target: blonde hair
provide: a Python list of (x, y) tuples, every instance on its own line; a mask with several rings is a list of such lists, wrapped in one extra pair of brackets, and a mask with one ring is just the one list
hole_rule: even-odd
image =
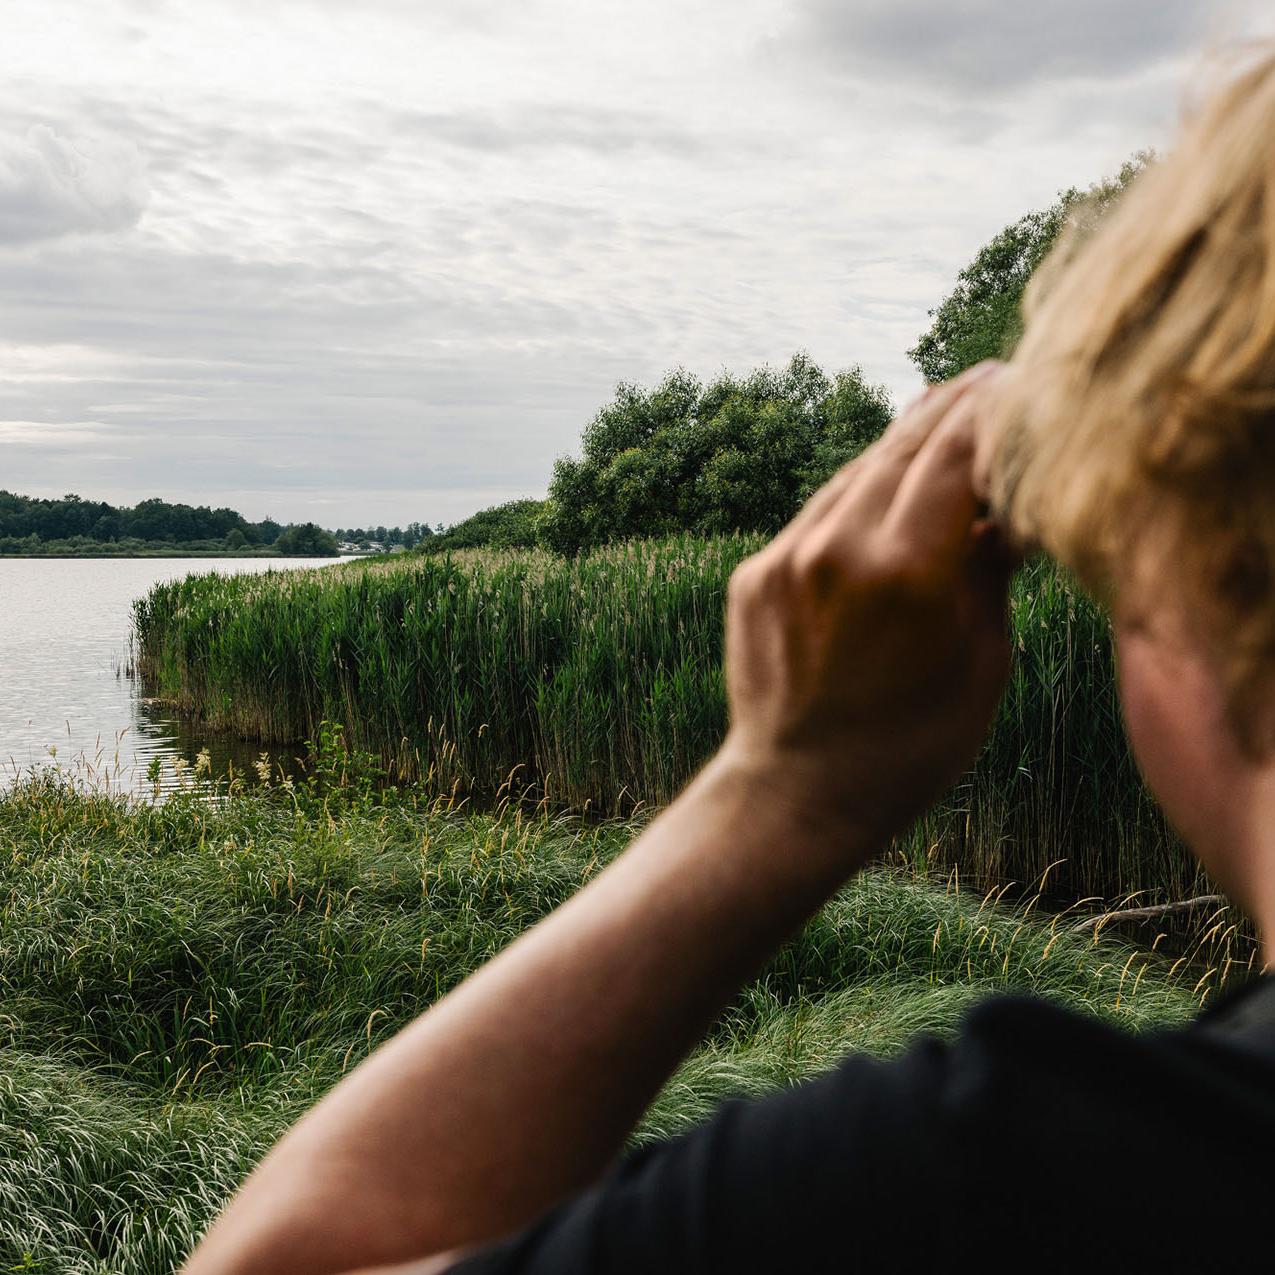
[(1140, 572), (1139, 581), (1185, 602), (1193, 627), (1206, 638), (1224, 676), (1234, 724), (1250, 750), (1270, 745), (1244, 704), (1256, 682), (1275, 673), (1275, 46), (1268, 46), (1186, 120), (1179, 143), (1168, 157), (1151, 163), (1093, 233), (1066, 235), (1033, 280), (1024, 302), (1025, 332), (1004, 376), (996, 382), (984, 420), (994, 440), (989, 477), (992, 505), (1020, 541), (1042, 545), (1109, 604), (1134, 589), (1132, 562), (1154, 561), (1156, 576)]

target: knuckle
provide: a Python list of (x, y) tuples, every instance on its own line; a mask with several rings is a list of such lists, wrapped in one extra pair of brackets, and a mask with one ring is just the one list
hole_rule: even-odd
[(794, 575), (800, 580), (807, 580), (825, 575), (836, 566), (836, 559), (826, 535), (810, 536), (794, 549), (792, 556), (792, 567)]
[(794, 585), (801, 593), (825, 599), (836, 592), (847, 576), (847, 564), (842, 547), (837, 539), (827, 534), (810, 537), (794, 550), (792, 566)]
[(743, 561), (733, 572), (728, 582), (728, 598), (732, 605), (748, 605), (766, 593), (768, 587), (774, 576), (776, 555), (770, 550), (766, 550)]
[(733, 604), (747, 599), (755, 589), (756, 576), (755, 559), (750, 558), (745, 560), (737, 566), (729, 577), (727, 589), (729, 599)]
[(894, 533), (880, 534), (874, 541), (866, 558), (865, 576), (875, 589), (901, 599), (920, 596), (929, 591), (932, 584), (927, 564), (922, 553), (907, 537)]
[(934, 436), (933, 445), (942, 461), (952, 465), (963, 464), (972, 460), (975, 449), (975, 436), (972, 428), (973, 418), (972, 409), (963, 406), (955, 409), (944, 423), (944, 427)]

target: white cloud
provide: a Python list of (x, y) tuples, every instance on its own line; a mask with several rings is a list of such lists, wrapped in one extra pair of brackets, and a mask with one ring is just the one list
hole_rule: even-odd
[(0, 445), (8, 447), (24, 447), (61, 450), (99, 443), (107, 432), (106, 427), (99, 421), (76, 422), (16, 420), (0, 420)]
[(137, 225), (148, 202), (148, 191), (138, 152), (130, 143), (97, 138), (67, 137), (44, 125), (36, 125), (21, 140), (0, 146), (0, 243), (18, 243), (58, 237), (77, 232), (109, 232)]

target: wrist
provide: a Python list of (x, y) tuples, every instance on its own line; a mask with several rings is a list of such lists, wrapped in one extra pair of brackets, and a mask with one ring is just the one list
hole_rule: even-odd
[(871, 805), (840, 790), (824, 765), (795, 755), (780, 756), (751, 747), (736, 734), (729, 735), (703, 775), (732, 801), (750, 832), (749, 842), (759, 835), (769, 839), (771, 856), (791, 862), (795, 858), (842, 881), (861, 868), (888, 845), (892, 833), (873, 821)]

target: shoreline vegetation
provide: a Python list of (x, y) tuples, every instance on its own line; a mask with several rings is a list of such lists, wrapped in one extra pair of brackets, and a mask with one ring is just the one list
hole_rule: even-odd
[[(542, 551), (469, 551), (256, 576), (195, 575), (157, 587), (135, 604), (133, 660), (147, 692), (212, 729), (273, 746), (317, 737), (323, 723), (334, 723), (351, 749), (373, 755), (393, 780), (483, 801), (505, 795), (595, 816), (622, 816), (667, 804), (719, 744), (727, 723), (721, 647), (726, 584), (735, 565), (764, 542), (760, 535), (633, 541), (564, 559)], [(1009, 688), (978, 762), (945, 799), (894, 846), (908, 863), (946, 863), (986, 886), (1043, 881), (1057, 899), (1140, 897), (1147, 905), (1184, 899), (1212, 890), (1141, 783), (1122, 731), (1108, 623), (1098, 608), (1053, 565), (1040, 560), (1019, 573), (1011, 605), (1016, 658)]]
[[(330, 734), (309, 777), (229, 792), (195, 776), (162, 803), (94, 793), (53, 772), (29, 776), (0, 795), (0, 1194), (0, 1255), (7, 1268), (57, 1275), (172, 1272), (247, 1170), (284, 1128), (368, 1052), (595, 875), (632, 837), (633, 823), (597, 823), (513, 806), (483, 814), (458, 801), (384, 790)], [(972, 890), (956, 875), (917, 866), (869, 869), (843, 890), (748, 985), (658, 1096), (633, 1139), (635, 1145), (688, 1128), (727, 1096), (760, 1094), (831, 1067), (849, 1049), (895, 1054), (920, 1031), (949, 1037), (972, 1002), (994, 992), (1028, 992), (1136, 1031), (1182, 1023), (1221, 988), (1250, 971), (1225, 908), (1176, 958), (1129, 944), (1111, 928), (1078, 935), (1072, 913), (1049, 917), (1030, 900), (1014, 904)]]
[[(163, 558), (276, 559), (286, 564), (293, 559), (311, 555), (286, 553), (272, 546), (231, 549), (216, 546), (188, 545), (131, 547), (107, 544), (63, 550), (54, 544), (37, 552), (10, 552), (0, 549), (0, 560), (53, 559), (92, 559), (97, 558), (130, 559)], [(315, 554), (314, 557), (330, 557), (332, 562), (354, 559), (385, 560), (402, 555), (403, 550), (368, 550), (353, 548), (341, 550), (337, 555)]]
[(229, 556), (333, 557), (343, 554), (374, 554), (414, 548), (434, 534), (429, 527), (417, 522), (406, 527), (349, 528), (333, 533), (311, 522), (283, 525), (268, 517), (254, 524), (230, 508), (197, 507), (155, 499), (144, 500), (132, 507), (119, 507), (69, 494), (59, 499), (29, 497), (0, 489), (0, 557), (144, 557)]
[(118, 558), (125, 559), (152, 558), (270, 558), (285, 559), (285, 555), (272, 547), (243, 548), (231, 550), (222, 547), (184, 546), (153, 546), (131, 547), (108, 544), (67, 548), (52, 544), (37, 551), (11, 552), (0, 549), (0, 557), (10, 560), (58, 558), (66, 559)]

